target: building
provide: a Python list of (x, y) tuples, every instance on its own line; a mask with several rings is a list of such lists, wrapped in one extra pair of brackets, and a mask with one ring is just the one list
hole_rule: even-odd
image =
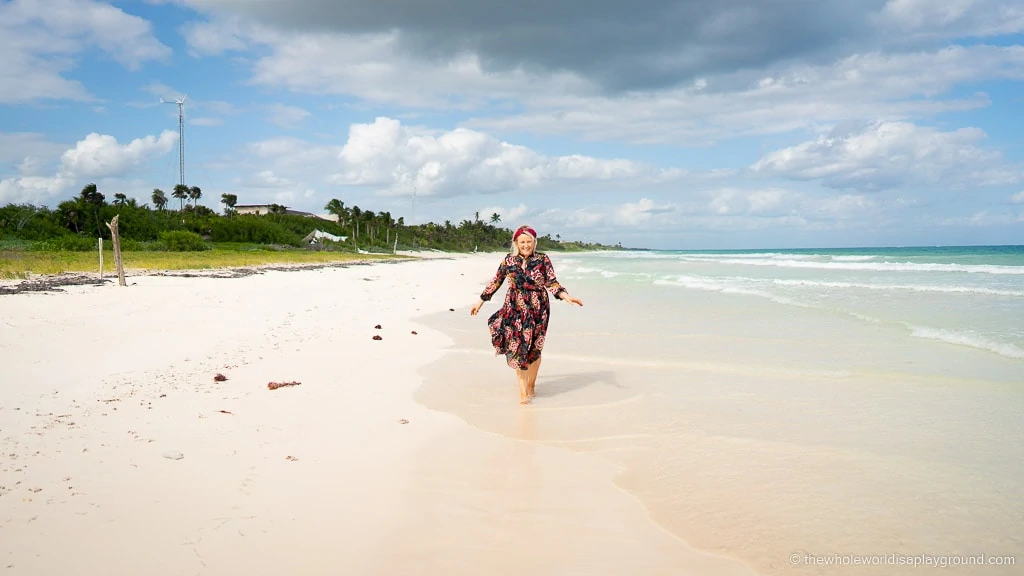
[[(243, 204), (236, 204), (234, 209), (237, 214), (243, 214), (264, 215), (272, 213), (271, 207), (275, 204), (257, 204), (253, 205)], [(284, 214), (289, 215), (295, 215), (337, 222), (338, 220), (337, 216), (332, 214), (317, 214), (301, 211), (288, 209), (288, 207), (284, 207), (285, 209)]]

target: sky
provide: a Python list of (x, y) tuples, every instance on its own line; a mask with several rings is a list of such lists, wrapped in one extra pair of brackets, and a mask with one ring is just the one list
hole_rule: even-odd
[(277, 203), (320, 214), (332, 198), (414, 223), (458, 221), (497, 214), (507, 228), (530, 223), (541, 235), (656, 249), (713, 249), (1024, 244), (1024, 4), (1021, 0), (738, 0), (716, 3), (701, 0), (152, 0), (0, 0), (0, 205), (15, 202), (54, 207), (94, 182), (109, 200), (118, 192), (148, 204), (154, 187), (169, 193), (179, 181), (178, 106), (160, 102), (184, 98), (185, 184), (203, 189), (201, 203), (220, 211), (221, 194), (236, 194), (239, 204)]

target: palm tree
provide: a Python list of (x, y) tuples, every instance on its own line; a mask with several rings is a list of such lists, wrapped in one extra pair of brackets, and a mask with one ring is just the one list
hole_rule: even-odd
[(165, 194), (162, 190), (158, 188), (154, 188), (151, 197), (153, 203), (157, 208), (159, 210), (164, 210), (168, 200)]
[(501, 221), (501, 216), (497, 213), (496, 212), (491, 215), (490, 220), (491, 224), (496, 224)]
[(74, 200), (67, 200), (60, 203), (57, 208), (66, 227), (73, 227), (76, 233), (80, 233), (79, 225), (80, 215), (79, 203)]
[(102, 237), (100, 210), (104, 204), (105, 197), (102, 193), (98, 192), (97, 186), (93, 183), (89, 183), (81, 190), (80, 199), (86, 206), (91, 206), (98, 233), (98, 237)]
[(127, 196), (123, 193), (115, 193), (115, 198), (114, 205), (124, 206), (127, 202)]
[(354, 230), (353, 237), (358, 239), (359, 225), (359, 221), (362, 214), (362, 210), (356, 205), (353, 205), (350, 212), (352, 218), (355, 225)]
[(225, 193), (221, 195), (221, 202), (225, 207), (225, 214), (229, 215), (233, 214), (235, 205), (237, 204), (237, 195)]
[(176, 184), (173, 191), (172, 196), (180, 200), (180, 204), (179, 211), (183, 210), (183, 203), (185, 199), (189, 197), (190, 191), (188, 187), (182, 184)]
[(194, 207), (196, 207), (197, 201), (202, 197), (202, 193), (201, 189), (197, 186), (193, 186), (188, 189), (188, 197), (192, 202)]
[(332, 199), (325, 205), (324, 210), (337, 217), (339, 226), (344, 226), (346, 221), (347, 211), (345, 207), (344, 202), (337, 199)]

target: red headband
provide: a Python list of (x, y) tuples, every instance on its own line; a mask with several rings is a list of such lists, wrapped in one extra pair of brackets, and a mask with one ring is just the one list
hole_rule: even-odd
[(521, 234), (526, 233), (530, 234), (535, 240), (537, 238), (537, 234), (535, 230), (526, 226), (522, 226), (516, 231), (513, 237), (513, 241), (516, 241)]

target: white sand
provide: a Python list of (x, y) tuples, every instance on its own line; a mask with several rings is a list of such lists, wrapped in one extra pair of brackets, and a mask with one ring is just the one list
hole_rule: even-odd
[[(129, 277), (130, 286), (72, 287), (61, 293), (0, 296), (0, 567), (5, 575), (362, 574), (753, 574), (736, 561), (697, 552), (657, 527), (636, 500), (614, 487), (612, 466), (596, 458), (484, 433), (452, 416), (423, 408), (411, 399), (422, 379), (416, 370), (441, 356), (450, 339), (415, 322), (418, 316), (448, 311), (464, 316), (486, 280), (479, 272), (494, 255), (294, 272), (273, 272), (241, 279)], [(302, 385), (269, 391), (267, 382), (295, 380)], [(509, 402), (518, 399), (509, 375)], [(182, 459), (164, 457), (174, 450)]]

